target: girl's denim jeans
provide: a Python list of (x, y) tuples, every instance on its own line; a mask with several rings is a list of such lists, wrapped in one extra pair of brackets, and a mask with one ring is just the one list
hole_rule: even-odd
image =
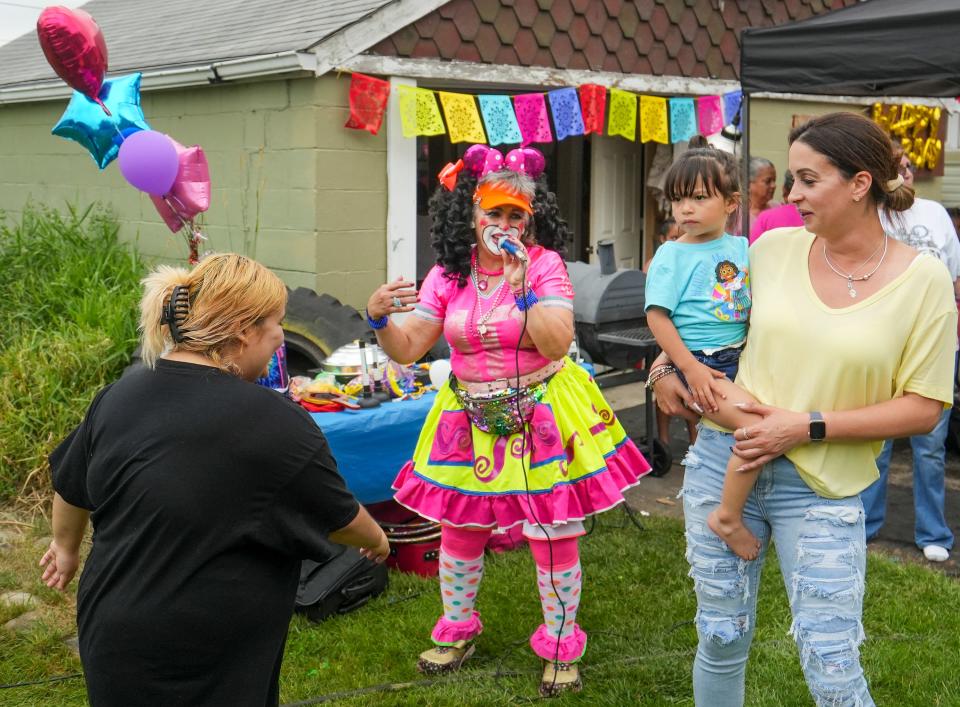
[(746, 562), (737, 557), (707, 526), (706, 517), (719, 504), (726, 466), (734, 443), (732, 436), (701, 426), (699, 436), (684, 461), (686, 469), (682, 493), (684, 506), (688, 560), (698, 603), (696, 620), (699, 642), (693, 669), (693, 686), (696, 705), (703, 707), (743, 706), (745, 669), (755, 627), (756, 601), (762, 565), (771, 539), (776, 545), (793, 617), (790, 634), (796, 640), (806, 681), (816, 704), (837, 707), (874, 706), (860, 663), (859, 646), (864, 637), (861, 621), (865, 578), (865, 539), (863, 506), (857, 496), (836, 500), (819, 497), (802, 481), (792, 463), (784, 456), (770, 462), (762, 470), (744, 509), (744, 523), (763, 544), (758, 560)]

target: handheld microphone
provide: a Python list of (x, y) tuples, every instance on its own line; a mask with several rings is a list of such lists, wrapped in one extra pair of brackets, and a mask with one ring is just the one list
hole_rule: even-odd
[(505, 235), (498, 240), (498, 247), (502, 250), (504, 250), (512, 255), (521, 261), (526, 261), (527, 257), (525, 253), (519, 250), (515, 244), (509, 240), (507, 236)]

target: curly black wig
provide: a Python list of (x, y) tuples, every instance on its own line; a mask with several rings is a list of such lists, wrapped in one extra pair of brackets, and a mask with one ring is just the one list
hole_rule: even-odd
[[(436, 262), (443, 266), (446, 277), (457, 280), (458, 287), (466, 287), (470, 274), (472, 247), (476, 241), (473, 223), (473, 195), (478, 181), (476, 177), (464, 170), (460, 174), (453, 192), (439, 186), (429, 201), (428, 212), (431, 218), (431, 244), (436, 255)], [(567, 223), (561, 215), (555, 194), (548, 190), (545, 178), (542, 174), (535, 182), (535, 194), (532, 204), (533, 212), (532, 233), (538, 245), (556, 252), (563, 258), (566, 251), (565, 244), (571, 237)]]

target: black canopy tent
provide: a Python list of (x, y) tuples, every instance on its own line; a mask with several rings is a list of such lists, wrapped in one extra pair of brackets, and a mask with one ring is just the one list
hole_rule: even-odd
[(745, 29), (741, 36), (741, 82), (744, 93), (771, 92), (830, 95), (960, 97), (960, 0), (868, 0), (856, 5), (797, 22), (767, 28)]
[[(741, 83), (744, 96), (742, 109), (743, 149), (746, 170), (749, 160), (749, 106), (751, 94), (763, 92), (830, 95), (960, 97), (960, 0), (867, 0), (855, 5), (797, 22), (766, 28), (747, 28), (741, 34)], [(749, 209), (744, 213), (744, 231), (748, 230)]]

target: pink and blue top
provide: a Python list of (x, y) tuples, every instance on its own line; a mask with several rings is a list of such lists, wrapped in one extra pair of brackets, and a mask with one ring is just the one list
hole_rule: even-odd
[[(419, 292), (420, 299), (413, 314), (429, 321), (443, 325), (444, 335), (451, 348), (451, 365), (454, 376), (463, 381), (487, 381), (518, 376), (516, 348), (519, 341), (519, 375), (525, 375), (548, 365), (551, 360), (539, 354), (528, 333), (521, 338), (525, 314), (518, 309), (508, 285), (504, 282), (482, 294), (472, 281), (460, 289), (456, 280), (445, 277), (443, 266), (435, 265), (428, 274)], [(539, 246), (531, 246), (527, 249), (529, 261), (527, 280), (529, 289), (536, 293), (540, 306), (573, 309), (574, 290), (559, 253)]]

